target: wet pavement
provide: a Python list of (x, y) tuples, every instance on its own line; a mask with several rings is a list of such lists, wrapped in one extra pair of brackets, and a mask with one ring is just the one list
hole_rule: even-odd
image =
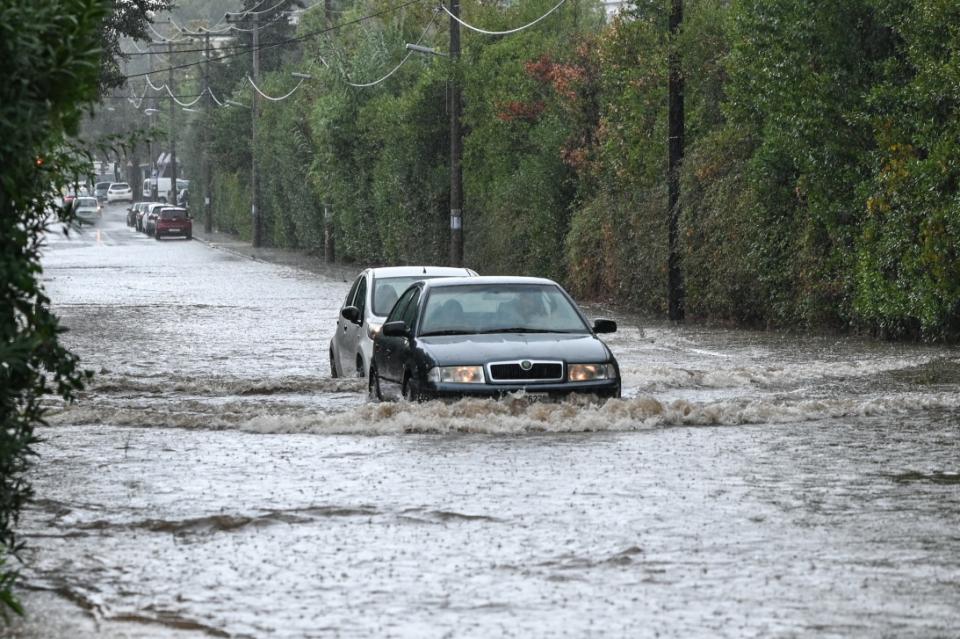
[(256, 253), (221, 235), (203, 241), (153, 240), (124, 226), (122, 207), (113, 206), (97, 226), (67, 238), (51, 236), (45, 258), (45, 285), (69, 332), (64, 341), (99, 375), (75, 407), (55, 403), (32, 479), (38, 498), (25, 514), (20, 529), (29, 546), (23, 573), (31, 619), (8, 633), (21, 637), (122, 636), (352, 637), (625, 636), (958, 636), (960, 628), (960, 354), (955, 348), (685, 326), (618, 315), (621, 329), (607, 340), (622, 365), (625, 398), (604, 403), (537, 403), (524, 398), (422, 404), (367, 402), (362, 381), (330, 379), (326, 347), (352, 272), (326, 268), (317, 259), (280, 251)]

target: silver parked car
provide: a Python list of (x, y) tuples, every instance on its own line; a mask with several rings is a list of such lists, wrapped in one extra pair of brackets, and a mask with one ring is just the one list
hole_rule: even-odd
[(161, 209), (166, 208), (168, 205), (164, 203), (154, 203), (147, 205), (146, 210), (142, 217), (141, 226), (142, 231), (150, 237), (154, 234), (156, 226), (156, 221), (160, 213)]
[(476, 276), (476, 271), (464, 268), (429, 266), (406, 266), (365, 269), (355, 280), (339, 312), (335, 332), (329, 347), (331, 373), (333, 377), (357, 376), (366, 379), (369, 374), (369, 367), (373, 350), (373, 339), (378, 334), (385, 319), (402, 293), (414, 282), (441, 277), (453, 277)]

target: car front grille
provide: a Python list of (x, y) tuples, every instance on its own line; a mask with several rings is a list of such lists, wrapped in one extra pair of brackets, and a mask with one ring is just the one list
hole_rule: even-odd
[(563, 381), (563, 362), (547, 362), (543, 361), (529, 362), (529, 369), (525, 370), (522, 365), (522, 361), (512, 362), (498, 362), (489, 364), (490, 378), (492, 382), (513, 382), (520, 381), (527, 382), (531, 381), (552, 382)]

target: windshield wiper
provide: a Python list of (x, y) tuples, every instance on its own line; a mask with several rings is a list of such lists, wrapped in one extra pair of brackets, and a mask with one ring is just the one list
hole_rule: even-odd
[(418, 337), (438, 336), (451, 335), (464, 335), (477, 334), (473, 331), (455, 330), (441, 330), (437, 331), (422, 333)]
[(480, 331), (480, 334), (511, 333), (534, 333), (538, 334), (555, 333), (572, 333), (576, 331), (552, 329), (542, 329), (518, 327), (511, 327), (509, 328), (502, 328)]

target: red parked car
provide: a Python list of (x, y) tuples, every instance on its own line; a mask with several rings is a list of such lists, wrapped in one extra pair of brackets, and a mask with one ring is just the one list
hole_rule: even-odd
[(177, 207), (165, 207), (160, 210), (156, 220), (154, 234), (156, 239), (160, 240), (163, 235), (174, 235), (183, 236), (188, 240), (192, 238), (192, 221), (189, 217), (186, 209)]

